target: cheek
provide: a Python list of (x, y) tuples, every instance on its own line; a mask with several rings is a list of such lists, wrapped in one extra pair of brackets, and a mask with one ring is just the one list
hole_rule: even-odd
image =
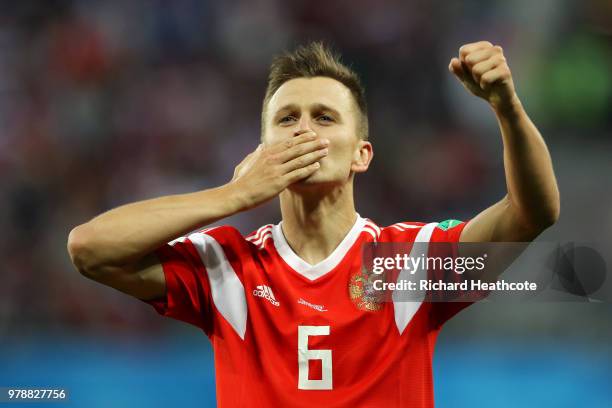
[(271, 145), (277, 143), (280, 139), (280, 135), (277, 129), (272, 128), (268, 127), (265, 132), (263, 136), (264, 143), (268, 145)]
[(329, 150), (328, 160), (329, 164), (340, 170), (347, 168), (349, 168), (353, 159), (353, 155), (355, 147), (355, 144), (353, 140), (348, 138), (338, 138), (334, 139), (330, 137), (331, 143)]

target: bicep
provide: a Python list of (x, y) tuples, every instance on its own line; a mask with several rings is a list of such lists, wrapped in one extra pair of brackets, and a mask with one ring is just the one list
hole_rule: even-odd
[[(474, 258), (482, 256), (483, 250), (488, 256), (486, 268), (472, 274), (466, 273), (463, 279), (478, 279), (493, 282), (515, 261), (526, 248), (529, 242), (533, 241), (539, 233), (533, 229), (527, 228), (518, 215), (506, 196), (501, 200), (485, 210), (469, 221), (461, 232), (459, 242), (483, 243), (480, 245), (472, 246), (468, 245), (460, 246), (458, 250), (459, 256)], [(503, 244), (499, 245), (486, 243), (517, 243), (515, 244)], [(478, 299), (482, 294), (476, 293)]]
[(151, 300), (164, 298), (166, 290), (166, 283), (162, 265), (155, 254), (151, 253), (132, 265), (124, 267), (109, 267), (103, 272), (90, 277), (98, 282), (127, 294), (143, 300)]
[(461, 233), (460, 242), (523, 242), (532, 241), (538, 234), (534, 231), (526, 227), (511, 204), (507, 195), (499, 201), (486, 209), (470, 220)]

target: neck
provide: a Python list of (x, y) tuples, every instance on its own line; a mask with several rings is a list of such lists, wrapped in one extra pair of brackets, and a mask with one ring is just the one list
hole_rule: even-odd
[(328, 257), (344, 238), (354, 224), (357, 216), (354, 206), (352, 183), (347, 183), (322, 193), (284, 190), (280, 195), (281, 212), (283, 221), (282, 226), (283, 233), (288, 243), (297, 255), (310, 264), (315, 264)]

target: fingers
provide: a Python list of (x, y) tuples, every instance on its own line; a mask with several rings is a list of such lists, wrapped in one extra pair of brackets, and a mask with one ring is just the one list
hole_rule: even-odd
[(308, 166), (320, 160), (324, 157), (328, 155), (328, 151), (327, 147), (322, 149), (318, 149), (306, 154), (301, 155), (287, 162), (283, 166), (283, 171), (288, 173), (294, 170)]
[[(329, 144), (329, 140), (321, 138), (315, 135), (315, 139), (309, 139), (300, 143), (293, 143), (291, 147), (274, 155), (277, 162), (281, 163), (285, 163), (293, 160), (309, 153), (323, 150), (327, 148)], [(300, 136), (293, 138), (296, 139)]]
[(319, 162), (315, 162), (305, 167), (302, 167), (292, 171), (286, 175), (287, 183), (292, 184), (308, 177), (318, 170), (320, 166)]
[(459, 58), (462, 62), (466, 62), (465, 59), (468, 55), (478, 50), (483, 49), (489, 48), (493, 46), (490, 42), (486, 41), (481, 41), (477, 42), (463, 45), (459, 50)]
[(495, 46), (487, 41), (480, 41), (474, 43), (466, 44), (459, 49), (459, 56), (451, 59), (449, 66), (449, 70), (470, 88), (478, 87), (484, 90), (497, 80), (502, 73), (495, 71), (498, 67), (507, 67), (505, 58), (503, 54), (503, 49), (499, 46)]
[(479, 83), (481, 88), (486, 91), (495, 83), (499, 82), (508, 81), (511, 75), (508, 67), (504, 64), (492, 70), (488, 71), (481, 76)]
[(328, 155), (329, 140), (322, 138), (311, 131), (302, 134), (283, 141), (275, 145), (276, 152), (271, 154), (269, 158), (273, 163), (280, 164), (279, 170), (289, 184), (307, 177), (320, 168), (319, 160)]
[(456, 75), (459, 79), (463, 81), (467, 78), (467, 76), (459, 59), (455, 57), (451, 59), (449, 66), (449, 71)]
[(470, 69), (467, 65), (463, 63), (457, 58), (452, 58), (449, 65), (449, 69), (458, 79), (462, 83), (466, 89), (475, 94), (477, 94), (480, 92), (478, 84), (473, 77)]
[(246, 190), (253, 199), (256, 205), (277, 195), (288, 186), (295, 182), (308, 177), (320, 168), (319, 160), (327, 155), (328, 140), (324, 140), (313, 132), (309, 131), (270, 146), (259, 146), (254, 152), (247, 156), (235, 170), (232, 182), (239, 183), (240, 189)]
[(494, 69), (499, 66), (504, 64), (505, 58), (496, 55), (478, 63), (471, 68), (471, 74), (474, 81), (482, 87), (481, 80), (482, 76), (486, 73)]
[(303, 143), (317, 139), (318, 137), (315, 132), (309, 131), (274, 144), (268, 148), (269, 153), (274, 154), (278, 154), (283, 152), (293, 147)]
[(483, 48), (473, 51), (466, 55), (462, 58), (460, 58), (462, 62), (471, 68), (472, 67), (480, 62), (484, 61), (495, 55), (496, 55), (496, 51), (492, 46), (487, 48)]
[(502, 47), (492, 45), (488, 42), (474, 43), (482, 45), (478, 46), (469, 46), (471, 45), (462, 46), (459, 51), (459, 58), (458, 58), (464, 69), (471, 71), (473, 67), (482, 62), (492, 59), (498, 62), (505, 62), (505, 59)]

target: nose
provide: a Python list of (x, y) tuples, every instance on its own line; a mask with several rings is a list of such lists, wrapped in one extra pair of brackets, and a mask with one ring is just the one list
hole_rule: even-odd
[(298, 129), (294, 132), (294, 136), (298, 136), (304, 133), (311, 131), (308, 118), (304, 114), (300, 119)]

